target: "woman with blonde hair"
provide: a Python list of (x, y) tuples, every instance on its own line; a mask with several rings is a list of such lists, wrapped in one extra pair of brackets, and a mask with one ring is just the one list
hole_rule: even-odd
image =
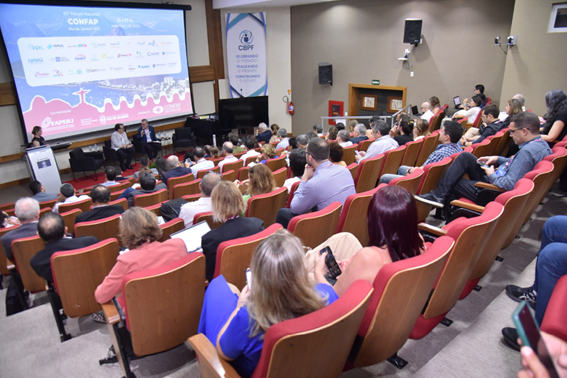
[[(320, 309), (336, 300), (337, 296), (332, 287), (327, 284), (313, 285), (308, 278), (304, 265), (304, 254), (301, 241), (286, 230), (281, 230), (260, 243), (253, 255), (250, 267), (251, 280), (239, 295), (233, 292), (223, 276), (219, 276), (211, 282), (206, 293), (198, 332), (203, 333), (216, 346), (219, 353), (224, 359), (229, 360), (238, 373), (243, 377), (251, 377), (259, 361), (263, 345), (264, 335), (268, 328), (277, 323), (302, 316)], [(324, 264), (324, 260), (319, 257), (318, 265)]]
[(273, 143), (278, 142), (282, 139), (278, 136), (278, 130), (280, 129), (279, 125), (275, 124), (271, 124), (270, 128), (272, 135), (269, 141), (269, 143)]
[(272, 159), (277, 157), (274, 146), (270, 144), (264, 144), (261, 149), (261, 155), (257, 157), (256, 163), (265, 164), (267, 160)]
[(423, 138), (427, 136), (429, 136), (430, 132), (429, 131), (429, 123), (427, 120), (423, 119), (419, 119), (414, 122), (413, 132), (414, 140), (418, 140)]
[[(187, 250), (184, 242), (180, 239), (169, 239), (162, 243), (158, 241), (162, 235), (162, 231), (158, 224), (157, 218), (155, 214), (141, 207), (133, 207), (123, 213), (119, 228), (119, 235), (122, 245), (130, 250), (126, 253), (120, 254), (115, 265), (102, 283), (96, 288), (95, 297), (98, 303), (105, 303), (121, 293), (122, 281), (126, 275), (148, 269), (160, 267), (183, 257), (187, 255)], [(120, 296), (119, 301), (124, 309), (125, 301)]]
[(225, 241), (249, 236), (264, 230), (264, 225), (262, 220), (254, 217), (242, 217), (241, 215), (245, 209), (245, 203), (242, 195), (238, 187), (235, 183), (227, 181), (222, 181), (216, 185), (211, 194), (211, 208), (214, 221), (222, 224), (218, 227), (210, 231), (202, 237), (202, 246), (203, 252), (206, 258), (206, 279), (211, 281), (213, 277), (216, 261), (216, 255), (219, 244)]
[(351, 135), (354, 131), (354, 129), (358, 123), (359, 122), (355, 119), (351, 119), (348, 121), (347, 128), (348, 131)]
[(258, 164), (249, 169), (249, 179), (242, 182), (239, 188), (242, 192), (244, 188), (245, 195), (244, 193), (243, 198), (246, 206), (249, 199), (254, 196), (269, 193), (276, 189), (276, 185), (275, 180), (271, 171), (266, 165)]

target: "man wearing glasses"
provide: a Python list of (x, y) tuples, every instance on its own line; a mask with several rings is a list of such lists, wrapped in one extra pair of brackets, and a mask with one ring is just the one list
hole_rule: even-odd
[(467, 139), (468, 133), (463, 136), (460, 141), (463, 148), (476, 144), (480, 143), (490, 136), (494, 135), (502, 129), (505, 123), (499, 120), (499, 108), (495, 105), (491, 104), (483, 108), (481, 115), (482, 117), (483, 125), (479, 128), (477, 132), (477, 136), (473, 136)]
[(373, 137), (375, 138), (375, 141), (369, 146), (367, 151), (362, 151), (356, 155), (356, 161), (359, 162), (363, 160), (375, 157), (387, 151), (395, 149), (399, 147), (398, 143), (389, 135), (391, 127), (383, 120), (378, 120), (373, 122), (371, 128)]
[[(512, 190), (519, 179), (534, 168), (537, 163), (553, 152), (541, 137), (539, 130), (540, 123), (538, 117), (532, 112), (520, 112), (512, 118), (509, 129), (510, 135), (520, 149), (518, 153), (509, 158), (498, 156), (491, 156), (476, 158), (473, 154), (465, 152), (461, 153), (450, 166), (441, 179), (436, 189), (426, 194), (416, 196), (417, 200), (439, 208), (457, 198), (464, 197), (476, 203), (478, 193), (475, 183), (479, 181), (489, 183), (506, 190)], [(470, 179), (461, 178), (466, 172)], [(496, 170), (494, 165), (499, 166)]]

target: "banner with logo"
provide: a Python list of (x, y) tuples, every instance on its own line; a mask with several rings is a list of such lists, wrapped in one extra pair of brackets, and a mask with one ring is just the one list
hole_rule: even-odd
[(238, 97), (251, 97), (268, 95), (267, 65), (266, 48), (266, 31), (265, 12), (260, 13), (231, 13), (226, 15), (226, 37), (229, 83), (231, 98)]

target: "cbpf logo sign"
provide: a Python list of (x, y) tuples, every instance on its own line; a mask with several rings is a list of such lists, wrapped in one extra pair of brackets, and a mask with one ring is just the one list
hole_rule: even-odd
[(239, 39), (241, 43), (238, 48), (239, 50), (244, 51), (249, 50), (253, 50), (254, 46), (252, 43), (254, 38), (252, 32), (248, 30), (244, 30), (239, 34)]

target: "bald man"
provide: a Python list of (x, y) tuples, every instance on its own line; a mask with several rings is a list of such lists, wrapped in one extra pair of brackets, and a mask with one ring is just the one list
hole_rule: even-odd
[(171, 178), (183, 176), (192, 173), (191, 169), (181, 164), (178, 157), (176, 155), (172, 155), (167, 158), (167, 162), (170, 170), (163, 174), (163, 183), (167, 184), (168, 179)]
[(193, 219), (196, 214), (203, 212), (207, 212), (211, 211), (211, 198), (210, 198), (212, 191), (222, 179), (221, 175), (214, 173), (207, 173), (199, 184), (199, 187), (201, 191), (201, 197), (197, 201), (185, 203), (180, 210), (179, 217), (183, 219), (185, 227), (193, 226)]
[(423, 114), (420, 119), (424, 119), (428, 121), (429, 123), (430, 119), (434, 116), (434, 113), (430, 110), (431, 107), (429, 102), (425, 102), (421, 104), (421, 110)]
[(40, 209), (38, 201), (29, 197), (25, 197), (18, 200), (15, 204), (15, 213), (20, 222), (20, 227), (8, 232), (2, 236), (0, 240), (3, 245), (5, 254), (7, 258), (13, 261), (13, 256), (11, 246), (12, 241), (17, 239), (30, 237), (36, 235)]
[(230, 142), (225, 142), (222, 147), (222, 153), (225, 158), (221, 161), (220, 161), (218, 165), (220, 168), (222, 174), (223, 171), (223, 164), (235, 162), (239, 159), (233, 155), (233, 144)]

